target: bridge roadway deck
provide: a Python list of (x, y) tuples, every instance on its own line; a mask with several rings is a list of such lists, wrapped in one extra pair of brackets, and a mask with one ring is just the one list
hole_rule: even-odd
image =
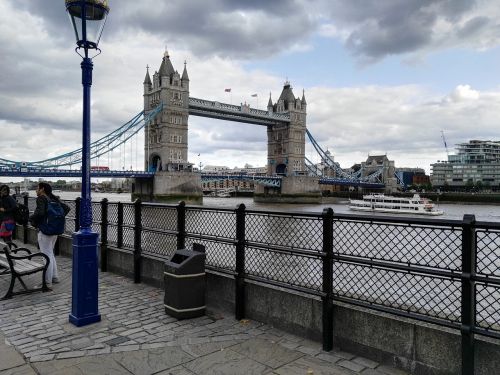
[[(163, 306), (163, 290), (141, 284), (134, 284), (132, 280), (109, 273), (100, 273), (100, 308), (102, 322), (79, 328), (67, 323), (71, 305), (71, 259), (64, 257), (57, 257), (61, 283), (53, 285), (53, 292), (15, 296), (9, 300), (0, 300), (0, 374), (43, 374), (60, 375), (83, 374), (173, 374), (179, 375), (198, 374), (268, 374), (395, 375), (403, 372), (351, 354), (335, 350), (329, 353), (322, 351), (321, 344), (288, 334), (256, 321), (237, 321), (227, 312), (209, 311), (205, 317), (179, 321), (165, 314)], [(0, 294), (5, 294), (10, 276), (2, 275), (0, 279)], [(27, 283), (40, 282), (32, 277)]]

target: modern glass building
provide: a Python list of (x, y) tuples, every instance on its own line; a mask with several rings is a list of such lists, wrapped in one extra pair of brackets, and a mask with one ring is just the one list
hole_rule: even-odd
[(431, 165), (431, 182), (433, 186), (438, 187), (448, 186), (451, 187), (462, 187), (480, 184), (485, 187), (498, 188), (500, 185), (500, 141), (490, 141), (472, 140), (467, 143), (461, 143), (456, 146), (457, 154), (448, 156), (448, 161), (438, 162)]

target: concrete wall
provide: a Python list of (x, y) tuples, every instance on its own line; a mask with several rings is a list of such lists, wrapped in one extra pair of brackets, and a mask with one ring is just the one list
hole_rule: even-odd
[[(461, 374), (461, 337), (458, 331), (370, 310), (336, 302), (334, 306), (334, 320), (333, 325), (334, 347), (355, 354), (402, 369), (416, 375), (448, 375)], [(322, 336), (322, 305), (320, 299), (284, 289), (261, 284), (257, 282), (248, 281), (245, 289), (246, 317), (272, 325), (282, 330), (321, 342)], [(235, 288), (235, 281), (233, 277), (221, 273), (207, 270), (206, 298), (208, 311), (224, 310), (234, 312)], [(499, 373), (500, 365), (500, 341), (476, 336), (475, 359), (476, 375), (490, 375)], [(108, 271), (133, 278), (133, 252), (114, 248), (108, 248)], [(142, 282), (162, 288), (163, 284), (163, 260), (157, 257), (144, 255), (142, 263)], [(58, 242), (61, 255), (70, 256), (72, 247), (71, 238), (61, 236)], [(32, 243), (35, 238), (34, 230), (30, 230), (28, 237)]]
[(274, 188), (267, 188), (258, 184), (255, 186), (254, 201), (257, 202), (282, 203), (321, 203), (321, 191), (318, 182), (318, 178), (306, 176), (287, 176), (282, 178), (282, 184), (280, 189)]
[(184, 200), (187, 204), (198, 204), (202, 202), (203, 194), (201, 187), (201, 178), (200, 174), (188, 172), (170, 172), (162, 171), (156, 173), (153, 181), (142, 179), (135, 179), (134, 184), (134, 190), (132, 193), (132, 200), (139, 198), (143, 201), (147, 201), (169, 203), (177, 203)]

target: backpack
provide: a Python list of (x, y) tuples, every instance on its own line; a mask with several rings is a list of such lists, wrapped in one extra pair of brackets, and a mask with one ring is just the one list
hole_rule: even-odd
[(16, 223), (20, 225), (25, 225), (28, 223), (29, 219), (29, 210), (27, 206), (23, 204), (19, 203), (17, 203), (15, 209), (13, 213), (13, 217)]
[(48, 203), (46, 215), (41, 224), (40, 222), (39, 228), (42, 233), (46, 235), (59, 235), (64, 233), (65, 223), (65, 213), (63, 208), (59, 201), (49, 200)]

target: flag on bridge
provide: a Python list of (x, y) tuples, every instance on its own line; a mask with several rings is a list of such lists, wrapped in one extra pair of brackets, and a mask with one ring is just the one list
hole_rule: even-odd
[(251, 97), (256, 97), (259, 95), (257, 94), (252, 94)]
[(226, 87), (225, 92), (231, 92), (231, 88), (227, 88)]

